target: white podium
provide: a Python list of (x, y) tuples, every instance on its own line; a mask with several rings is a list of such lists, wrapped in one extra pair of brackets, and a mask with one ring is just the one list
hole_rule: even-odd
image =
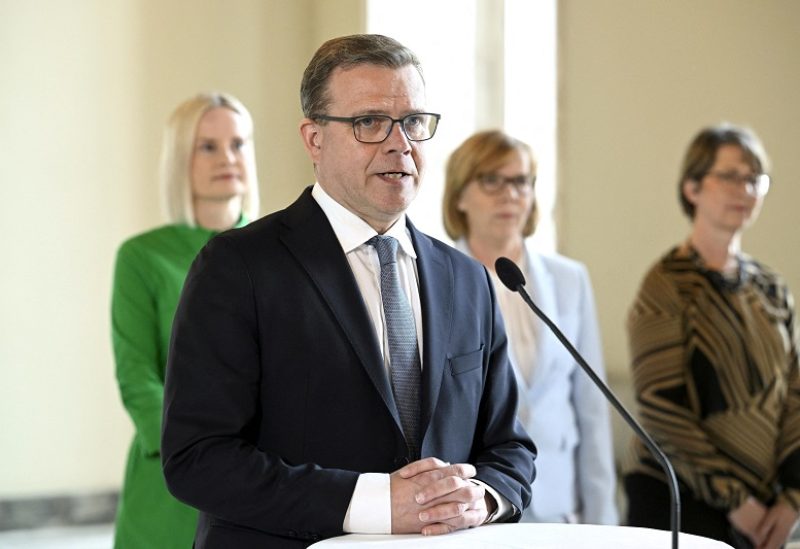
[[(671, 532), (645, 528), (591, 525), (526, 523), (522, 524), (493, 524), (441, 536), (401, 535), (370, 535), (352, 534), (329, 539), (312, 545), (314, 549), (354, 548), (361, 549), (427, 548), (444, 549), (662, 549), (670, 549), (672, 541)], [(732, 549), (728, 544), (702, 537), (681, 533), (679, 537), (679, 549)]]

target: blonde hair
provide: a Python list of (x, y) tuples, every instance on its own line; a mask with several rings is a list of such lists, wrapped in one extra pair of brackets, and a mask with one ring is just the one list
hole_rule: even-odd
[[(445, 186), (443, 201), (443, 220), (445, 229), (449, 237), (456, 240), (468, 234), (469, 228), (465, 213), (459, 210), (458, 205), (462, 192), (466, 185), (481, 175), (497, 170), (507, 162), (511, 153), (517, 151), (529, 156), (532, 174), (536, 174), (536, 159), (529, 145), (499, 130), (488, 130), (475, 133), (464, 141), (449, 157), (446, 165)], [(534, 232), (537, 220), (537, 209), (535, 199), (523, 229), (523, 237), (530, 236)]]
[[(253, 121), (249, 112), (239, 100), (230, 94), (219, 92), (200, 93), (181, 103), (170, 116), (164, 129), (161, 152), (159, 176), (164, 202), (164, 210), (170, 223), (185, 223), (191, 226), (196, 225), (192, 196), (191, 165), (197, 129), (200, 120), (205, 113), (214, 108), (221, 107), (227, 108), (243, 117), (250, 127), (252, 140)], [(242, 213), (250, 220), (257, 219), (259, 212), (259, 192), (254, 153), (247, 161), (248, 183), (242, 202)]]

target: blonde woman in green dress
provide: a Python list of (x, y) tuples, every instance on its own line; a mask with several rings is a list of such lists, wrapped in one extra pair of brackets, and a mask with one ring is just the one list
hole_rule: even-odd
[(225, 93), (199, 94), (179, 105), (168, 120), (163, 139), (160, 175), (169, 223), (131, 238), (122, 244), (116, 258), (112, 302), (112, 334), (117, 376), (122, 402), (133, 422), (135, 431), (129, 454), (117, 513), (114, 546), (118, 548), (187, 548), (192, 546), (197, 520), (197, 511), (181, 503), (168, 493), (161, 469), (160, 444), (164, 378), (172, 321), (186, 274), (197, 253), (218, 232), (244, 225), (258, 216), (259, 198), (255, 161), (252, 117), (239, 100)]

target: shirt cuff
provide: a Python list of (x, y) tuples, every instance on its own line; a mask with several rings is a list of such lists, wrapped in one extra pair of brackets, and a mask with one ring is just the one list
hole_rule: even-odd
[(497, 505), (497, 508), (493, 514), (489, 515), (484, 523), (492, 523), (502, 521), (513, 516), (514, 512), (514, 507), (510, 502), (489, 485), (477, 479), (472, 478), (471, 482), (483, 487), (494, 499)]
[(358, 478), (343, 524), (343, 531), (347, 533), (370, 534), (391, 534), (391, 508), (390, 475), (380, 473), (362, 473)]

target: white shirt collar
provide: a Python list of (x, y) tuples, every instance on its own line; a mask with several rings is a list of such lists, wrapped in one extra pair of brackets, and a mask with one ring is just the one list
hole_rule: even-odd
[[(316, 200), (328, 219), (343, 250), (346, 254), (356, 249), (378, 234), (369, 224), (332, 198), (319, 183), (315, 183), (312, 189), (312, 197)], [(416, 259), (416, 253), (412, 244), (409, 232), (406, 227), (406, 216), (404, 212), (384, 235), (393, 237), (397, 239), (402, 250), (409, 256)]]

